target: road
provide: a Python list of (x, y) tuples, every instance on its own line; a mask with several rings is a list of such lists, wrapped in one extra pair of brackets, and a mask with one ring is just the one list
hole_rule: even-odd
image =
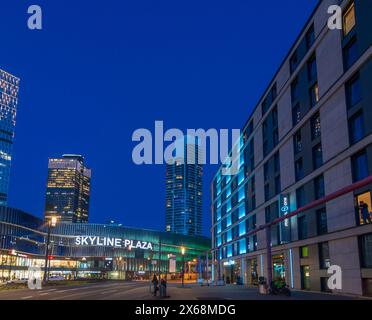
[[(46, 287), (41, 290), (18, 289), (14, 290), (0, 291), (0, 300), (159, 300), (159, 297), (153, 297), (149, 291), (149, 282), (142, 282), (106, 281), (95, 283), (87, 284), (76, 286)], [(186, 284), (185, 288), (181, 288), (179, 284), (173, 283), (168, 285), (168, 289), (169, 299), (190, 300), (255, 300), (278, 299), (283, 300), (287, 299), (296, 300), (328, 300), (351, 299), (350, 297), (346, 297), (335, 295), (316, 293), (294, 291), (291, 298), (280, 296), (263, 296), (258, 294), (256, 288), (246, 288), (241, 286), (205, 287), (201, 287), (194, 284)]]

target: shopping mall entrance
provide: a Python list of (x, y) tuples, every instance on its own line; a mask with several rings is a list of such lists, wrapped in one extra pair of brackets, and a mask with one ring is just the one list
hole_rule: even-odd
[(278, 255), (273, 255), (272, 259), (273, 267), (273, 279), (281, 279), (285, 280), (286, 277), (285, 270), (284, 255), (282, 254)]

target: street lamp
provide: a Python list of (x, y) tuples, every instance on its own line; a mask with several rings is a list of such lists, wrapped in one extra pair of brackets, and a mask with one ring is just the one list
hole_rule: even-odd
[(182, 261), (182, 289), (184, 286), (184, 278), (185, 266), (184, 261), (185, 263), (184, 259), (185, 253), (185, 248), (183, 247), (181, 247)]
[(45, 263), (44, 268), (43, 283), (45, 284), (47, 280), (47, 276), (49, 272), (48, 264), (49, 256), (50, 237), (51, 232), (51, 228), (53, 228), (56, 226), (58, 217), (54, 216), (50, 216), (52, 217), (48, 217), (48, 221), (47, 223), (48, 229), (46, 246), (45, 253)]

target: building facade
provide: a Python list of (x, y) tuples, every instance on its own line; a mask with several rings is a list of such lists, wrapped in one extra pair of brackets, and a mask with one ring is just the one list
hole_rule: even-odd
[[(208, 261), (207, 255), (210, 250), (210, 239), (203, 237), (194, 237), (151, 230), (124, 227), (119, 225), (106, 224), (78, 224), (58, 222), (55, 228), (51, 229), (51, 245), (49, 258), (50, 270), (50, 275), (62, 276), (67, 279), (86, 278), (137, 279), (148, 279), (154, 272), (168, 275), (168, 278), (179, 278), (181, 269), (185, 269), (185, 279), (195, 279), (202, 276), (206, 277), (211, 266)], [(43, 220), (22, 211), (6, 207), (0, 207), (0, 280), (29, 278), (29, 267), (39, 267), (43, 270), (45, 262), (45, 251), (47, 235), (46, 225)], [(173, 265), (170, 260), (174, 261)]]
[(199, 161), (200, 154), (200, 149), (198, 144), (197, 137), (191, 140), (185, 137), (183, 146), (184, 152), (183, 157), (173, 159), (173, 163), (167, 163), (166, 168), (166, 231), (188, 235), (200, 236), (202, 232), (202, 166)]
[(61, 221), (75, 223), (87, 223), (89, 215), (90, 186), (91, 176), (91, 170), (85, 164), (84, 158), (79, 155), (63, 155), (62, 158), (53, 158), (49, 159), (48, 168), (48, 177), (46, 195), (45, 214), (45, 218), (52, 216), (58, 216)]
[[(234, 282), (239, 278), (249, 285), (257, 284), (259, 275), (267, 278), (266, 231), (247, 234), (283, 215), (352, 184), (372, 174), (372, 63), (372, 4), (368, 1), (336, 1), (342, 8), (343, 30), (331, 30), (327, 27), (328, 7), (335, 4), (333, 0), (321, 0), (318, 4), (262, 97), (245, 124), (241, 140), (241, 151), (244, 155), (239, 175), (223, 177), (219, 169), (212, 183), (212, 244), (219, 276)], [(342, 288), (331, 290), (336, 293), (372, 296), (372, 249), (371, 196), (372, 186), (367, 186), (295, 216), (271, 228), (272, 264), (274, 278), (284, 278), (291, 288), (318, 291), (331, 291), (327, 284), (329, 276), (327, 270), (332, 265), (340, 266), (342, 271)]]
[(0, 205), (6, 205), (7, 201), (9, 182), (12, 153), (12, 147), (15, 129), (19, 86), (20, 79), (0, 69)]

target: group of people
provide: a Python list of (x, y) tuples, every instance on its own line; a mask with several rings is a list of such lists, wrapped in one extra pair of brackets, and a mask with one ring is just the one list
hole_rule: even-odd
[(157, 296), (157, 292), (160, 291), (160, 297), (164, 297), (164, 299), (167, 295), (166, 294), (166, 288), (167, 286), (166, 279), (162, 278), (160, 280), (160, 284), (159, 286), (159, 281), (155, 273), (152, 280), (153, 288), (153, 295), (156, 296)]

